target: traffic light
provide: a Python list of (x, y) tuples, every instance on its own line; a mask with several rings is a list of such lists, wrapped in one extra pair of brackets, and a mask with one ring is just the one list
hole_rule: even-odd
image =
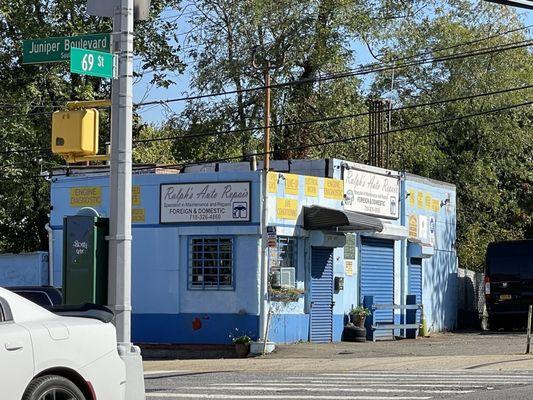
[(87, 156), (96, 155), (98, 151), (99, 117), (99, 112), (95, 109), (84, 109), (80, 110), (57, 111), (52, 114), (52, 152), (64, 156)]

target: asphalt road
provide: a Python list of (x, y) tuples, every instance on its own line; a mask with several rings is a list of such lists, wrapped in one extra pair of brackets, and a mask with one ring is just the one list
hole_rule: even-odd
[(526, 372), (464, 371), (366, 371), (307, 373), (266, 372), (262, 373), (236, 372), (150, 372), (145, 377), (147, 400), (163, 399), (267, 399), (280, 400), (284, 399), (327, 400), (415, 400), (448, 399), (475, 400), (528, 399), (533, 397), (533, 371)]

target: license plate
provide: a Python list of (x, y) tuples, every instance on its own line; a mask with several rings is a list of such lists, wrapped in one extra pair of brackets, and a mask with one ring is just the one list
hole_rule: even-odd
[(499, 298), (501, 300), (511, 300), (512, 298), (512, 296), (507, 294), (505, 295), (500, 295)]

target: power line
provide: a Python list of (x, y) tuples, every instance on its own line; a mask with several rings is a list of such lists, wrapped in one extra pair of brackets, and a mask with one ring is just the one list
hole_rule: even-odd
[[(341, 72), (329, 74), (317, 77), (289, 81), (270, 85), (271, 89), (281, 88), (308, 83), (313, 83), (331, 80), (342, 79), (356, 76), (421, 65), (431, 63), (441, 62), (464, 58), (490, 54), (495, 52), (511, 50), (524, 47), (528, 47), (533, 44), (533, 40), (525, 40), (507, 44), (483, 48), (472, 51), (410, 62), (411, 63), (388, 65), (376, 68), (376, 63), (369, 64), (361, 66), (356, 69), (352, 69)], [(214, 93), (201, 94), (164, 100), (156, 100), (137, 103), (134, 107), (142, 107), (150, 105), (161, 105), (175, 102), (195, 100), (207, 98), (224, 96), (242, 93), (258, 91), (267, 89), (265, 85), (261, 86)]]
[[(399, 111), (442, 104), (478, 98), (517, 91), (531, 89), (533, 85), (528, 85), (503, 89), (495, 91), (463, 96), (454, 98), (444, 99), (392, 108), (391, 111)], [(203, 137), (224, 135), (229, 134), (241, 133), (265, 129), (267, 126), (258, 126), (246, 128), (225, 130), (221, 131), (203, 132), (197, 134), (191, 135), (171, 136), (159, 138), (141, 139), (133, 140), (133, 144), (139, 144), (163, 141), (187, 139), (194, 139)], [(302, 125), (316, 123), (326, 122), (352, 118), (369, 115), (369, 112), (356, 113), (311, 119), (300, 121), (295, 121), (277, 124), (272, 124), (268, 127), (275, 129), (278, 128)], [(43, 152), (49, 152), (52, 148), (41, 148), (13, 149), (1, 152), (0, 154)]]
[[(447, 99), (437, 100), (429, 102), (414, 104), (393, 108), (390, 111), (398, 111), (435, 105), (458, 101), (473, 99), (488, 96), (533, 88), (533, 85), (523, 86), (476, 94)], [(234, 129), (220, 131), (204, 132), (191, 135), (171, 136), (159, 138), (143, 139), (134, 140), (133, 143), (138, 144), (163, 141), (171, 140), (190, 139), (212, 136), (216, 136), (225, 134), (240, 133), (263, 130), (268, 126), (258, 126), (246, 128)], [(311, 119), (300, 121), (296, 121), (277, 124), (272, 124), (267, 127), (271, 128), (278, 128), (294, 126), (353, 118), (371, 114), (368, 112), (357, 113)]]
[[(531, 24), (526, 26), (513, 29), (470, 41), (458, 43), (458, 44), (432, 49), (409, 56), (401, 57), (396, 57), (386, 62), (388, 63), (393, 63), (409, 59), (414, 59), (426, 55), (465, 46), (482, 42), (495, 38), (531, 28), (533, 24)], [(15, 103), (0, 103), (0, 108), (12, 108), (21, 107), (38, 108), (51, 108), (60, 109), (65, 107), (65, 105), (35, 105)], [(195, 95), (182, 98), (158, 101), (153, 101), (154, 106), (162, 103), (198, 99)], [(219, 96), (231, 94), (235, 94), (234, 90), (226, 92), (220, 92), (210, 96)], [(379, 65), (378, 63), (371, 63), (369, 64), (360, 66), (357, 68), (369, 67)], [(138, 107), (149, 105), (148, 102), (142, 102), (134, 105)], [(264, 87), (259, 87), (255, 89), (251, 88), (248, 90), (264, 90)], [(358, 69), (353, 69), (352, 70), (348, 70), (345, 72), (352, 72)], [(32, 115), (38, 115), (41, 113), (32, 113)], [(18, 114), (18, 116), (23, 116), (26, 114)], [(275, 87), (275, 85), (271, 85), (271, 89)]]
[[(466, 119), (479, 116), (501, 112), (533, 104), (533, 101), (509, 105), (493, 109), (448, 118), (402, 128), (393, 129), (376, 134), (378, 135), (384, 135), (425, 128), (428, 127)], [(325, 146), (333, 144), (342, 143), (368, 138), (371, 134), (364, 134), (343, 138), (305, 145), (294, 146), (279, 150), (274, 150), (267, 152), (261, 152), (254, 154), (258, 156), (270, 154), (277, 152), (283, 152), (301, 150), (316, 147)], [(206, 160), (201, 160), (177, 164), (156, 167), (165, 169), (180, 168), (196, 165), (230, 161), (243, 159), (241, 155), (223, 158)], [(36, 176), (31, 176), (7, 178), (0, 178), (0, 180), (24, 179), (41, 178), (45, 176), (40, 175)], [(62, 173), (49, 176), (52, 178), (58, 176), (79, 176), (84, 175), (81, 173)], [(146, 166), (142, 167), (134, 168), (135, 171), (139, 171), (153, 169), (155, 166)], [(103, 171), (94, 171), (90, 174), (108, 174), (107, 170)]]

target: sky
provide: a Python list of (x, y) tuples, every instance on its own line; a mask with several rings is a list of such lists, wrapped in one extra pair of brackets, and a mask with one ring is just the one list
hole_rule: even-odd
[[(144, 76), (142, 80), (134, 84), (134, 103), (155, 100), (161, 100), (186, 96), (194, 93), (190, 86), (191, 72), (193, 65), (189, 60), (185, 59), (187, 66), (184, 74), (177, 74), (172, 77), (176, 83), (168, 88), (155, 88), (150, 85), (151, 74)], [(160, 124), (165, 121), (164, 111), (161, 106), (151, 106), (142, 108), (138, 111), (145, 122), (156, 124)], [(357, 55), (357, 64), (365, 64), (376, 61), (369, 52), (366, 46), (360, 42), (353, 42), (353, 48)], [(521, 14), (525, 25), (533, 25), (533, 11), (525, 10)], [(167, 104), (175, 113), (179, 113), (185, 105), (185, 102), (176, 102)], [(177, 33), (180, 39), (184, 38), (184, 33), (190, 28), (184, 20), (181, 32)], [(161, 18), (167, 18), (177, 13), (174, 10), (162, 12)], [(370, 82), (371, 76), (367, 75), (367, 84)], [(135, 67), (138, 67), (138, 62), (134, 61)]]

